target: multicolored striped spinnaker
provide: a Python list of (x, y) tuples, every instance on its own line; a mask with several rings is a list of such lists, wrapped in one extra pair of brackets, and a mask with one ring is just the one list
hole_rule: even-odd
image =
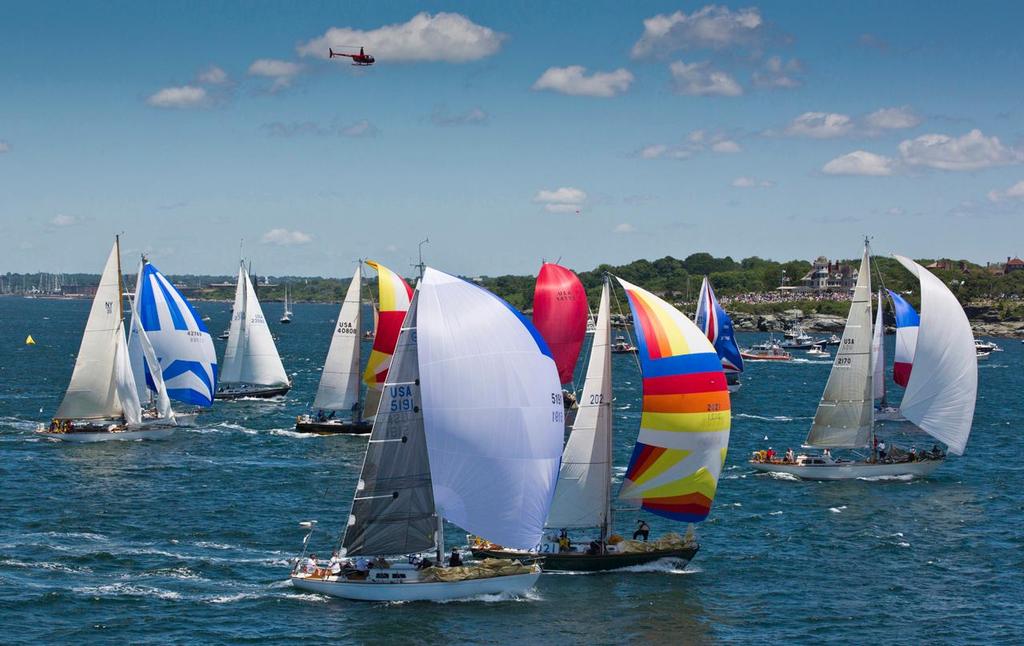
[(639, 433), (620, 494), (621, 498), (640, 501), (642, 508), (661, 516), (684, 522), (702, 522), (709, 513), (726, 456), (731, 419), (729, 393), (719, 356), (702, 331), (677, 309), (657, 296), (618, 278), (626, 292), (632, 312), (643, 382), (643, 406)]
[[(401, 327), (412, 297), (412, 289), (400, 275), (373, 261), (365, 262), (378, 272), (378, 314), (373, 345), (364, 376), (364, 382), (371, 388), (378, 390), (382, 389), (389, 369)], [(377, 413), (373, 409), (370, 413)]]

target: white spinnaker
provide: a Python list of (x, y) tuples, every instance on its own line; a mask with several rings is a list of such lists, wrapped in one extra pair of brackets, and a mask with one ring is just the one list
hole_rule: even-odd
[(120, 289), (118, 247), (116, 242), (107, 259), (90, 311), (72, 375), (66, 393), (55, 416), (62, 419), (112, 418), (122, 415), (122, 409), (115, 385), (114, 367), (119, 333), (122, 344), (124, 340), (121, 322), (121, 293)]
[(362, 332), (360, 295), (361, 291), (361, 263), (357, 267), (341, 307), (313, 405), (317, 409), (347, 411), (358, 401), (360, 386), (360, 349)]
[(550, 528), (566, 528), (605, 527), (610, 524), (611, 448), (612, 422), (611, 408), (612, 394), (610, 349), (609, 345), (610, 327), (609, 287), (606, 281), (602, 291), (591, 352), (577, 415), (563, 453), (555, 493), (547, 523)]
[(880, 290), (878, 294), (877, 307), (872, 344), (873, 356), (872, 370), (873, 378), (873, 398), (885, 405), (886, 401), (886, 386), (884, 376), (884, 357), (885, 353), (884, 346), (883, 301), (882, 292)]
[(818, 406), (806, 443), (812, 446), (838, 448), (853, 448), (864, 447), (870, 444), (873, 426), (872, 349), (872, 333), (870, 263), (867, 246), (865, 246), (848, 318), (824, 392)]
[(224, 362), (223, 383), (243, 383), (270, 386), (286, 385), (288, 379), (251, 281), (244, 268), (240, 268), (233, 315)]
[(136, 426), (141, 424), (142, 413), (140, 402), (136, 388), (122, 322), (119, 326), (117, 332), (117, 341), (114, 364), (114, 375), (115, 389), (120, 402), (125, 421), (128, 426)]
[(895, 255), (896, 259), (919, 280), (921, 291), (921, 313), (913, 368), (900, 408), (905, 418), (948, 446), (950, 452), (959, 455), (963, 454), (972, 426), (977, 393), (977, 360), (973, 334), (966, 314), (956, 298), (941, 280), (929, 271), (909, 258)]
[(418, 287), (420, 291), (417, 316), (418, 351), (422, 400), (433, 493), (438, 514), (465, 529), (508, 547), (530, 549), (540, 542), (557, 480), (564, 430), (564, 415), (561, 387), (553, 359), (541, 350), (544, 341), (528, 321), (506, 303), (484, 289), (428, 267)]
[[(156, 352), (147, 333), (143, 328), (136, 305), (136, 299), (132, 299), (132, 328), (131, 337), (136, 343), (150, 374), (156, 392), (155, 405), (159, 417), (174, 420), (174, 415), (163, 377), (163, 371), (157, 357)], [(130, 361), (130, 367), (133, 373), (137, 396), (141, 397), (138, 387), (138, 375), (134, 373), (136, 369), (135, 361)], [(129, 344), (129, 357), (133, 358), (131, 350), (131, 344)]]

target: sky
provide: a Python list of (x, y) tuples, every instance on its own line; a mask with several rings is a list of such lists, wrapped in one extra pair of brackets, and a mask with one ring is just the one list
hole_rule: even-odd
[[(1020, 37), (1024, 4), (1017, 2), (865, 2), (714, 4), (679, 2), (165, 2), (71, 2), (5, 2), (0, 37), (0, 271), (100, 272), (114, 234), (121, 233), (126, 264), (143, 251), (166, 273), (232, 274), (241, 251), (261, 274), (349, 276), (356, 258), (371, 258), (410, 275), (421, 239), (427, 264), (463, 275), (533, 274), (544, 259), (584, 271), (601, 264), (706, 251), (719, 256), (772, 258), (857, 257), (863, 236), (872, 235), (874, 252), (991, 261), (1024, 254), (1024, 46)], [(327, 59), (328, 47), (350, 52), (360, 45), (377, 59), (372, 67), (355, 67), (345, 58)]]

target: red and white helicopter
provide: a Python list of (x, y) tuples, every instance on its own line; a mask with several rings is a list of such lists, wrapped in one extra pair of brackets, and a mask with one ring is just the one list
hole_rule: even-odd
[(348, 57), (352, 59), (352, 65), (361, 66), (369, 66), (374, 64), (375, 58), (371, 55), (365, 54), (363, 47), (359, 47), (359, 54), (353, 53), (335, 52), (333, 48), (329, 48), (329, 58), (342, 57)]

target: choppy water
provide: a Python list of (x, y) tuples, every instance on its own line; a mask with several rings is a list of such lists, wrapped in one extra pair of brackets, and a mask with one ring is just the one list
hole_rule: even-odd
[[(346, 602), (298, 592), (287, 585), (288, 561), (301, 546), (300, 520), (317, 518), (323, 530), (312, 540), (321, 551), (328, 549), (348, 510), (365, 440), (351, 437), (303, 437), (292, 432), (294, 418), (313, 396), (336, 307), (297, 304), (294, 325), (274, 326), (286, 368), (295, 375), (295, 388), (281, 401), (219, 404), (168, 441), (74, 445), (38, 439), (31, 430), (55, 410), (71, 371), (89, 303), (0, 298), (0, 638), (1, 642), (279, 642), (293, 639), (374, 642), (714, 642), (1014, 642), (1024, 630), (1024, 541), (1021, 536), (1024, 483), (1019, 425), (1024, 409), (1019, 382), (1024, 345), (1010, 339), (981, 366), (979, 403), (967, 456), (950, 459), (930, 480), (828, 483), (795, 482), (754, 475), (743, 460), (767, 438), (775, 448), (797, 447), (804, 437), (829, 369), (829, 361), (751, 364), (733, 404), (734, 418), (729, 458), (711, 517), (698, 530), (703, 549), (684, 572), (653, 566), (652, 571), (599, 575), (547, 575), (526, 599), (380, 605)], [(625, 464), (639, 420), (639, 378), (631, 356), (615, 356), (617, 464)], [(201, 303), (215, 334), (226, 326), (229, 304)], [(650, 517), (655, 534), (684, 528)], [(619, 531), (629, 530), (637, 514), (620, 514)], [(449, 544), (463, 543), (459, 529), (448, 526)], [(279, 304), (270, 304), (267, 317), (276, 320)], [(22, 344), (30, 332), (39, 344)]]

